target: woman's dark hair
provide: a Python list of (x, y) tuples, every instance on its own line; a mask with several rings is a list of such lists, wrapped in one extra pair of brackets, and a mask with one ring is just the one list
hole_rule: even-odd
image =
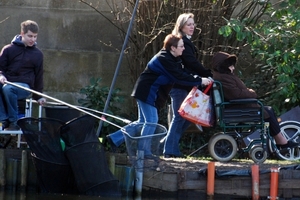
[(163, 48), (169, 51), (171, 50), (171, 46), (177, 47), (178, 43), (181, 38), (181, 36), (177, 35), (170, 34), (166, 36), (164, 42)]

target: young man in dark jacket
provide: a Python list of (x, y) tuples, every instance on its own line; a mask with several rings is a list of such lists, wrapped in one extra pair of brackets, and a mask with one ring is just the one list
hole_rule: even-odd
[[(28, 20), (21, 23), (21, 33), (15, 36), (10, 44), (3, 47), (0, 54), (0, 72), (1, 70), (0, 79), (0, 120), (5, 130), (20, 130), (17, 124), (18, 116), (18, 100), (24, 99), (30, 95), (30, 92), (7, 83), (6, 81), (12, 82), (23, 87), (30, 88), (39, 92), (43, 92), (43, 54), (36, 46), (36, 42), (39, 28), (37, 23), (30, 20)], [(33, 94), (33, 98), (40, 104), (44, 104), (46, 100), (40, 96)]]

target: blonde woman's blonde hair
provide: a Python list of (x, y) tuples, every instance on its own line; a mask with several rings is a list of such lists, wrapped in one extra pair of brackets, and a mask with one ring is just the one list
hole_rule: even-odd
[(194, 14), (190, 13), (184, 13), (180, 15), (179, 16), (177, 19), (176, 23), (172, 32), (173, 35), (176, 35), (185, 36), (185, 33), (181, 30), (185, 24), (188, 20), (190, 18), (194, 18)]

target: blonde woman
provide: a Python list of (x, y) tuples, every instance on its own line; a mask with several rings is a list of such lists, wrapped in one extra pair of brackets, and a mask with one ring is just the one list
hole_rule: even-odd
[[(171, 122), (165, 142), (164, 149), (164, 158), (180, 157), (182, 156), (179, 147), (179, 142), (184, 131), (188, 128), (191, 123), (180, 116), (177, 112), (181, 104), (192, 88), (192, 87), (176, 83), (175, 83), (173, 87), (170, 92), (172, 113), (173, 113)], [(185, 70), (189, 73), (198, 75), (201, 77), (212, 77), (212, 72), (208, 69), (204, 68), (200, 61), (197, 58), (197, 52), (196, 48), (192, 42), (191, 43), (191, 38), (194, 32), (195, 28), (194, 15), (191, 13), (183, 13), (178, 17), (174, 28), (172, 32), (173, 35), (180, 35), (184, 43), (184, 51), (180, 57)]]

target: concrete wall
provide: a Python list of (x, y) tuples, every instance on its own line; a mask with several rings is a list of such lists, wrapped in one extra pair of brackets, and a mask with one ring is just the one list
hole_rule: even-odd
[[(6, 44), (10, 43), (12, 39), (15, 35), (20, 33), (20, 23), (25, 20), (30, 19), (36, 21), (40, 27), (40, 31), (38, 37), (38, 46), (44, 54), (44, 93), (53, 97), (72, 104), (77, 104), (80, 88), (89, 84), (90, 77), (101, 77), (103, 80), (102, 84), (106, 86), (110, 86), (119, 57), (119, 53), (116, 49), (121, 49), (123, 44), (123, 39), (119, 34), (118, 30), (106, 19), (87, 5), (76, 0), (0, 0), (0, 44), (1, 48)], [(126, 68), (126, 63), (123, 62), (117, 79), (116, 86), (121, 88), (124, 95), (129, 96), (132, 88), (132, 84), (128, 78), (129, 72)], [(113, 18), (106, 0), (89, 0), (93, 5), (98, 6), (100, 11), (107, 17), (111, 19)], [(122, 6), (122, 0), (108, 2), (118, 3)], [(107, 46), (102, 43), (111, 44), (113, 48)]]

